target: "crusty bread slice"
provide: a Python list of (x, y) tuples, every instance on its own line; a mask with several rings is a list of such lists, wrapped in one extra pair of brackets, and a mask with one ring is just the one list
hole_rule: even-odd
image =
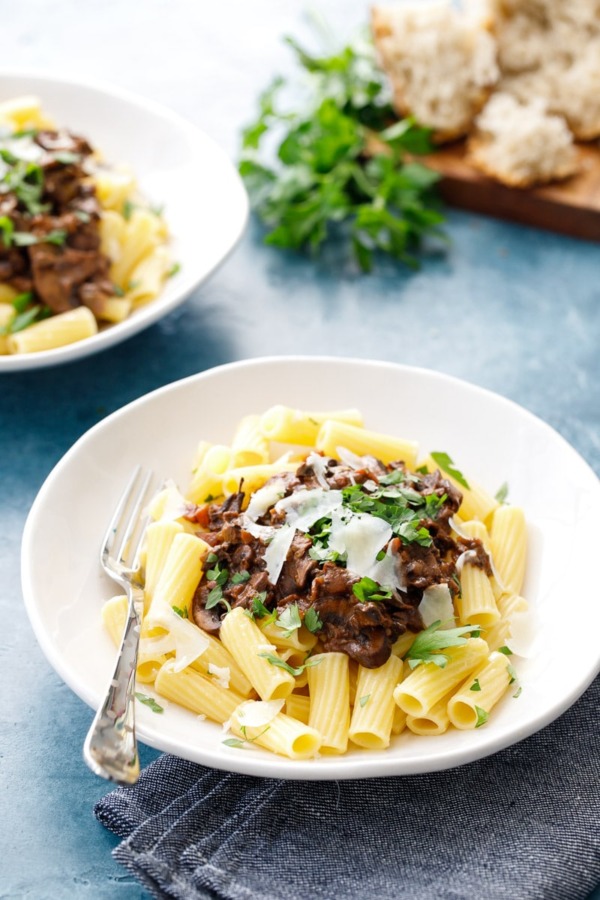
[(466, 134), (472, 126), (474, 118), (484, 105), (499, 75), (495, 57), (495, 43), (486, 27), (486, 21), (481, 17), (462, 14), (449, 2), (421, 3), (392, 7), (374, 7), (372, 11), (372, 27), (375, 44), (383, 67), (392, 85), (394, 107), (400, 116), (413, 115), (420, 124), (432, 128), (435, 142), (444, 142)]
[(522, 104), (508, 93), (498, 92), (493, 95), (476, 121), (477, 129), (469, 140), (468, 149), (469, 161), (486, 174), (510, 186), (524, 188), (537, 184), (565, 178), (575, 173), (578, 163), (572, 135), (564, 120), (559, 116), (548, 113), (544, 102), (538, 99)]
[(564, 117), (578, 140), (590, 140), (600, 136), (600, 0), (495, 0), (491, 0), (493, 28), (498, 44), (498, 59), (502, 74), (498, 88), (513, 95), (522, 102), (527, 102), (537, 97), (545, 100), (548, 110)]

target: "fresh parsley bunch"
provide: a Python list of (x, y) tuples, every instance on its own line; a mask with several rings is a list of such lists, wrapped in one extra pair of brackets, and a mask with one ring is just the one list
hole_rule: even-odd
[[(430, 133), (409, 118), (398, 121), (390, 104), (383, 76), (376, 66), (372, 44), (365, 42), (343, 48), (338, 54), (321, 58), (307, 54), (291, 37), (286, 39), (308, 76), (308, 102), (301, 111), (285, 111), (278, 109), (284, 80), (278, 77), (259, 98), (259, 118), (243, 131), (243, 156), (239, 168), (250, 195), (252, 207), (269, 229), (264, 242), (279, 247), (317, 251), (335, 232), (349, 238), (354, 255), (363, 272), (372, 270), (374, 253), (379, 250), (409, 265), (418, 265), (414, 254), (426, 234), (444, 235), (439, 226), (444, 219), (437, 206), (433, 190), (439, 175), (411, 158), (430, 151)], [(277, 161), (273, 168), (259, 159), (266, 134), (275, 141)]]

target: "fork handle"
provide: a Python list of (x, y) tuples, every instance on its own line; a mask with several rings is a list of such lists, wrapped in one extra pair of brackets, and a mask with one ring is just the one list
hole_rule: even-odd
[(84, 743), (83, 752), (84, 758), (89, 767), (98, 775), (121, 784), (133, 784), (139, 779), (140, 766), (135, 731), (135, 681), (143, 604), (143, 590), (135, 585), (126, 584), (129, 602), (128, 607), (128, 616), (120, 649), (113, 674), (104, 702), (97, 712)]

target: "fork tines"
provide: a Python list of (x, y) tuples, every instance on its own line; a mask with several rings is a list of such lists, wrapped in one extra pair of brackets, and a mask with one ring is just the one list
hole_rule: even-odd
[(138, 555), (149, 516), (144, 514), (154, 492), (152, 470), (145, 471), (139, 465), (134, 471), (118, 504), (105, 536), (101, 553), (101, 559), (103, 566), (110, 559), (133, 571), (139, 567)]

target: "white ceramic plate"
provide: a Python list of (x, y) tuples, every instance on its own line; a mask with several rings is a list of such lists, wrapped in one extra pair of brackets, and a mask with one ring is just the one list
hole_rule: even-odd
[(115, 651), (100, 622), (100, 604), (117, 590), (99, 570), (98, 555), (102, 534), (133, 467), (140, 463), (186, 487), (191, 459), (199, 439), (227, 443), (240, 416), (282, 403), (310, 409), (360, 407), (368, 427), (419, 440), (423, 450), (447, 450), (462, 470), (493, 491), (508, 480), (511, 502), (525, 507), (530, 527), (530, 548), (524, 593), (539, 618), (539, 638), (534, 658), (515, 660), (524, 690), (517, 700), (509, 693), (483, 727), (471, 732), (452, 731), (437, 737), (400, 736), (386, 752), (354, 750), (344, 757), (326, 757), (306, 762), (289, 761), (257, 748), (236, 749), (223, 746), (221, 728), (171, 704), (161, 716), (142, 706), (138, 711), (139, 737), (149, 745), (213, 767), (263, 776), (305, 779), (351, 778), (427, 772), (451, 767), (485, 756), (524, 738), (555, 719), (576, 700), (600, 668), (600, 611), (591, 563), (597, 557), (600, 483), (588, 466), (555, 431), (519, 406), (494, 394), (439, 373), (376, 362), (322, 358), (277, 358), (243, 362), (220, 367), (164, 387), (114, 413), (83, 436), (57, 465), (42, 488), (28, 517), (23, 540), (22, 571), (26, 606), (37, 637), (51, 665), (85, 702), (97, 707), (112, 669)]
[(58, 123), (88, 138), (94, 147), (101, 149), (108, 162), (129, 164), (137, 177), (141, 190), (152, 202), (165, 207), (165, 217), (172, 236), (170, 247), (173, 259), (181, 264), (181, 271), (169, 280), (158, 298), (135, 312), (122, 323), (108, 326), (94, 336), (62, 348), (31, 354), (0, 356), (0, 372), (41, 367), (78, 359), (113, 345), (147, 327), (181, 304), (193, 290), (207, 278), (232, 250), (243, 232), (248, 214), (247, 195), (235, 168), (224, 152), (204, 133), (173, 112), (151, 101), (109, 86), (71, 81), (41, 74), (0, 72), (0, 101), (25, 94), (40, 96), (44, 108)]

